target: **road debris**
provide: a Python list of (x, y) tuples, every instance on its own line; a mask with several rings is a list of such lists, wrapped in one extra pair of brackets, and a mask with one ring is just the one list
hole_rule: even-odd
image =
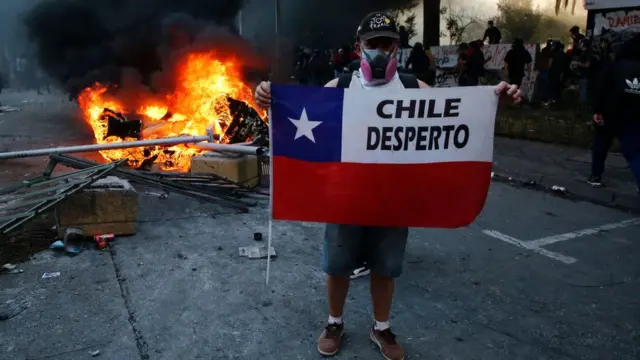
[(560, 186), (554, 185), (553, 185), (551, 189), (552, 191), (562, 193), (567, 193), (566, 188)]
[[(248, 195), (258, 193), (243, 185), (213, 174), (172, 173), (156, 172), (134, 170), (114, 169), (111, 174), (126, 179), (133, 183), (155, 187), (167, 192), (172, 192), (200, 200), (212, 202), (247, 213), (250, 207), (257, 205), (257, 201), (248, 201)], [(80, 169), (93, 166), (97, 163), (85, 159), (64, 155), (53, 154), (51, 158), (65, 165)]]
[(17, 268), (17, 265), (9, 263), (5, 264), (4, 264), (2, 268), (2, 272), (8, 274), (19, 274), (24, 272), (24, 270), (20, 269)]
[(96, 351), (92, 351), (89, 353), (92, 357), (96, 357), (100, 356), (101, 353), (100, 350), (94, 350)]
[[(239, 257), (247, 257), (250, 259), (267, 259), (267, 253), (266, 246), (250, 246), (246, 247), (239, 247)], [(269, 258), (276, 258), (277, 256), (274, 248), (270, 246), (269, 253)]]
[(255, 232), (254, 235), (254, 240), (257, 241), (262, 241), (263, 237), (262, 233), (260, 232)]
[(81, 190), (106, 176), (111, 171), (126, 161), (124, 160), (102, 165), (94, 164), (85, 169), (57, 176), (51, 176), (58, 163), (55, 159), (51, 159), (41, 176), (16, 183), (0, 189), (0, 234), (6, 234), (34, 218), (38, 215), (50, 210), (57, 204), (69, 196)]
[(41, 278), (44, 279), (46, 279), (58, 277), (62, 274), (59, 272), (45, 272), (42, 276)]
[(20, 108), (6, 105), (0, 105), (0, 114), (4, 113), (13, 112), (17, 112), (21, 110)]

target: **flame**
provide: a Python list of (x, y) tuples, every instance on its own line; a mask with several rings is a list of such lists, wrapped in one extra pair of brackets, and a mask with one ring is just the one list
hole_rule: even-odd
[[(229, 108), (228, 97), (245, 102), (254, 108), (262, 118), (266, 118), (266, 112), (255, 105), (252, 91), (242, 80), (240, 69), (241, 64), (235, 59), (221, 59), (213, 52), (188, 53), (178, 64), (175, 90), (160, 101), (157, 97), (142, 100), (134, 109), (126, 109), (123, 101), (119, 101), (113, 88), (99, 83), (82, 91), (78, 98), (78, 103), (83, 113), (84, 119), (90, 124), (98, 144), (128, 141), (137, 139), (121, 139), (115, 136), (105, 137), (107, 133), (107, 120), (102, 117), (105, 108), (125, 114), (136, 114), (144, 122), (142, 139), (152, 139), (184, 135), (206, 135), (208, 129), (213, 129), (215, 134), (223, 136), (224, 130), (232, 121), (232, 115)], [(204, 151), (182, 145), (167, 147), (156, 147), (104, 150), (100, 151), (101, 155), (109, 161), (126, 158), (134, 165), (140, 165), (144, 160), (158, 162), (163, 170), (188, 170), (190, 166), (190, 158)]]

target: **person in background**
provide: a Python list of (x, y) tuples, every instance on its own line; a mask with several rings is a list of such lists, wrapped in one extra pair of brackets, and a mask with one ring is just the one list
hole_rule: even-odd
[(425, 52), (429, 60), (429, 66), (427, 74), (427, 79), (426, 83), (430, 86), (434, 86), (437, 72), (436, 70), (437, 66), (436, 59), (432, 52), (430, 48), (426, 48)]
[(412, 47), (409, 44), (409, 39), (410, 35), (405, 26), (400, 26), (399, 28), (400, 44), (400, 48), (403, 49), (407, 49)]
[(584, 105), (588, 104), (589, 98), (589, 84), (590, 80), (593, 80), (594, 72), (598, 67), (598, 59), (592, 54), (589, 39), (583, 38), (580, 42), (579, 47), (580, 51), (580, 55), (576, 62), (572, 62), (572, 69), (575, 74), (575, 79), (577, 80), (579, 92), (579, 97), (580, 103)]
[(601, 38), (600, 43), (598, 55), (599, 61), (601, 68), (606, 67), (609, 63), (615, 59), (615, 54), (613, 51), (610, 41), (607, 39)]
[(504, 58), (505, 70), (508, 74), (510, 84), (516, 85), (520, 88), (526, 74), (531, 72), (531, 68), (532, 58), (530, 54), (524, 46), (523, 40), (517, 37), (513, 42), (511, 50), (508, 51)]
[(490, 44), (499, 44), (501, 40), (501, 33), (499, 29), (495, 26), (493, 21), (489, 20), (487, 24), (488, 26), (484, 33), (483, 39), (482, 40), (483, 42), (487, 41)]
[(326, 72), (325, 68), (329, 66), (329, 60), (324, 57), (324, 52), (318, 49), (315, 49), (309, 61), (308, 65), (308, 69), (310, 77), (310, 84), (316, 86), (324, 84), (324, 75)]
[(580, 41), (584, 39), (585, 37), (584, 35), (580, 33), (580, 28), (577, 26), (573, 26), (570, 30), (570, 34), (572, 41), (572, 56), (575, 57), (579, 57), (581, 52), (580, 45)]
[(466, 86), (475, 86), (479, 85), (479, 81), (480, 77), (484, 75), (484, 71), (485, 59), (482, 49), (482, 41), (474, 41), (469, 44), (471, 50), (468, 56), (465, 69), (466, 73), (465, 75), (466, 79)]
[(560, 96), (563, 85), (563, 81), (564, 73), (566, 68), (567, 60), (566, 54), (564, 52), (564, 45), (559, 41), (554, 41), (550, 50), (549, 69), (550, 94), (549, 99), (546, 105), (550, 105), (560, 100)]
[(309, 80), (308, 77), (308, 70), (307, 72), (308, 67), (309, 57), (306, 52), (304, 48), (300, 46), (296, 55), (296, 62), (295, 66), (294, 75), (295, 79), (301, 84), (307, 84)]
[(640, 188), (640, 114), (637, 110), (640, 102), (640, 33), (636, 35), (621, 46), (619, 54), (598, 74), (594, 87), (593, 102), (593, 121), (595, 125), (595, 133), (592, 151), (592, 170), (587, 182), (595, 187), (603, 186), (602, 178), (606, 157), (614, 137), (618, 137), (622, 154), (628, 162), (636, 181), (637, 187)]
[(428, 84), (427, 78), (428, 72), (430, 66), (430, 62), (422, 44), (422, 43), (417, 42), (413, 47), (412, 51), (407, 60), (406, 65), (406, 69), (410, 69), (411, 73), (412, 73), (420, 80)]
[(339, 48), (333, 59), (331, 61), (332, 66), (334, 73), (334, 77), (338, 77), (344, 70), (344, 69), (348, 64), (348, 59), (346, 55), (345, 54), (344, 48)]
[(549, 101), (552, 92), (551, 88), (551, 84), (549, 76), (553, 43), (553, 39), (548, 39), (546, 42), (545, 47), (541, 49), (539, 56), (536, 57), (535, 67), (538, 72), (538, 78), (536, 82), (537, 86), (537, 98), (540, 102), (545, 103)]

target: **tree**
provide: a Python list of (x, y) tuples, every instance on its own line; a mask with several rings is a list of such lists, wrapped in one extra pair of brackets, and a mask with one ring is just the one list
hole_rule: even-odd
[(441, 5), (441, 0), (423, 0), (423, 41), (425, 46), (438, 46), (440, 41), (440, 35)]
[(416, 17), (415, 13), (408, 13), (409, 9), (394, 9), (389, 11), (389, 15), (391, 16), (398, 26), (404, 26), (409, 34), (409, 40), (417, 35), (416, 22)]
[[(565, 9), (566, 10), (567, 9), (569, 4), (569, 0), (555, 0), (555, 11), (556, 15), (559, 14), (561, 7)], [(571, 0), (571, 14), (574, 14), (577, 3), (577, 1), (575, 0)]]
[(416, 16), (413, 12), (404, 20), (403, 24), (405, 27), (409, 35), (409, 40), (416, 36), (417, 35), (416, 22)]
[(474, 25), (479, 24), (478, 19), (473, 16), (467, 14), (463, 8), (455, 5), (451, 0), (449, 0), (448, 3), (441, 8), (440, 13), (445, 24), (446, 31), (441, 35), (449, 37), (450, 44), (455, 45), (459, 44), (464, 41), (468, 34), (468, 30)]
[(496, 24), (500, 29), (503, 36), (503, 40), (510, 41), (516, 38), (520, 38), (527, 42), (531, 41), (539, 26), (542, 18), (542, 14), (537, 7), (534, 9), (533, 0), (499, 0), (497, 5), (498, 9), (498, 15)]

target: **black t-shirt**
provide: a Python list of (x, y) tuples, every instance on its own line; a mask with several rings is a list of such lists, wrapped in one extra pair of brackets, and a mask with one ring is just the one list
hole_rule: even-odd
[(499, 44), (499, 43), (501, 39), (501, 33), (500, 31), (497, 27), (493, 26), (486, 29), (484, 34), (484, 38), (482, 39), (487, 39), (488, 37), (489, 44)]
[(484, 72), (484, 64), (485, 60), (483, 52), (480, 50), (474, 50), (469, 56), (467, 60), (466, 68), (467, 76), (475, 78), (482, 76)]
[(508, 64), (508, 69), (509, 77), (513, 78), (524, 77), (525, 73), (524, 67), (532, 62), (532, 57), (526, 49), (522, 48), (516, 48), (508, 51), (503, 61)]
[(640, 122), (640, 114), (637, 110), (637, 105), (640, 101), (640, 62), (633, 61), (626, 59), (619, 59), (611, 62), (598, 74), (594, 86), (593, 106), (594, 112), (605, 115), (605, 121), (615, 124), (622, 124), (626, 122)]

